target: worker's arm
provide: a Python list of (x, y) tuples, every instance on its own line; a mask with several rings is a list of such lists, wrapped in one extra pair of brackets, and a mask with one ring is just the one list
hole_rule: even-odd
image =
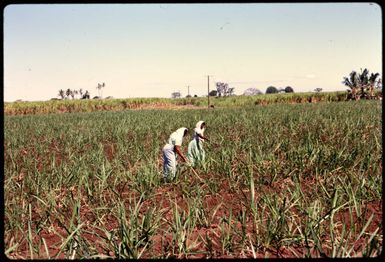
[(175, 146), (175, 152), (182, 158), (184, 162), (187, 162), (187, 160), (183, 154), (180, 149), (180, 146), (176, 145)]
[(198, 137), (201, 137), (199, 138), (206, 140), (204, 141), (210, 142), (208, 138), (207, 137), (203, 137), (201, 134), (197, 133)]

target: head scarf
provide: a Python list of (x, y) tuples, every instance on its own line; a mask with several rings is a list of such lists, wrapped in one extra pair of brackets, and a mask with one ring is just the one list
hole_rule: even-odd
[(181, 146), (183, 138), (185, 130), (187, 130), (187, 128), (183, 127), (178, 129), (170, 135), (168, 142), (168, 144), (177, 145)]
[(183, 127), (178, 129), (174, 132), (176, 133), (179, 138), (179, 136), (183, 137), (185, 130), (187, 130), (187, 128)]
[(195, 139), (199, 138), (199, 141), (200, 140), (202, 141), (201, 137), (200, 139), (197, 134), (199, 134), (203, 136), (203, 135), (205, 128), (203, 128), (202, 130), (201, 125), (206, 122), (203, 121), (199, 121), (199, 123), (198, 121), (194, 130), (193, 138)]

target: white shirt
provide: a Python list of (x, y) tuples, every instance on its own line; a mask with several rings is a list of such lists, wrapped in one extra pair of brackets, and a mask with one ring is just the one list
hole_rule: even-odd
[(187, 128), (179, 128), (179, 129), (172, 133), (169, 138), (167, 143), (173, 146), (180, 146), (182, 145), (183, 137), (184, 133)]

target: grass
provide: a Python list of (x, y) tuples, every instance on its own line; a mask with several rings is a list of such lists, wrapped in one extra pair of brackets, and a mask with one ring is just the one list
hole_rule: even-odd
[[(6, 115), (4, 121), (4, 231), (5, 253), (9, 258), (33, 259), (60, 258), (180, 258), (307, 257), (370, 257), (378, 255), (383, 240), (382, 229), (382, 132), (381, 125), (382, 109), (379, 101), (356, 101), (358, 102), (254, 105), (244, 107), (187, 110), (150, 109), (146, 110), (12, 116)], [(208, 128), (205, 134), (219, 146), (205, 145), (207, 160), (206, 167), (195, 169), (196, 173), (181, 164), (175, 181), (165, 183), (161, 181), (162, 160), (161, 149), (169, 135), (181, 126), (192, 127), (200, 120), (206, 120)], [(181, 147), (186, 153), (190, 133)]]

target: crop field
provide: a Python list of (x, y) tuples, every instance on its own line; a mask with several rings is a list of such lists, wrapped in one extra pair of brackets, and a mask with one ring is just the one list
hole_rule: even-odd
[[(377, 100), (370, 101), (330, 102), (295, 104), (251, 105), (246, 107), (184, 110), (154, 109), (101, 112), (88, 112), (13, 116), (4, 115), (4, 250), (7, 257), (15, 259), (171, 258), (282, 258), (329, 257), (371, 257), (380, 255), (383, 242), (382, 209), (382, 104)], [(186, 154), (193, 127), (201, 119), (207, 123), (205, 134), (214, 144), (205, 143), (206, 165), (193, 169), (179, 162), (176, 180), (169, 182), (162, 181), (162, 148), (169, 135), (181, 126), (190, 130), (182, 145), (182, 151)]]
[[(4, 108), (5, 115), (19, 115), (61, 113), (107, 111), (120, 111), (130, 109), (176, 109), (191, 108), (198, 109), (207, 108), (207, 97), (193, 97), (189, 98), (180, 98), (176, 99), (164, 98), (139, 98), (83, 100), (61, 100), (39, 101), (30, 102), (24, 101), (19, 102), (5, 103)], [(290, 93), (266, 94), (250, 96), (214, 97), (210, 97), (210, 105), (221, 108), (243, 106), (266, 105), (280, 103), (302, 103), (342, 101), (347, 100), (347, 92), (337, 92), (307, 93)], [(374, 99), (379, 99), (382, 95), (382, 91), (376, 91)]]

